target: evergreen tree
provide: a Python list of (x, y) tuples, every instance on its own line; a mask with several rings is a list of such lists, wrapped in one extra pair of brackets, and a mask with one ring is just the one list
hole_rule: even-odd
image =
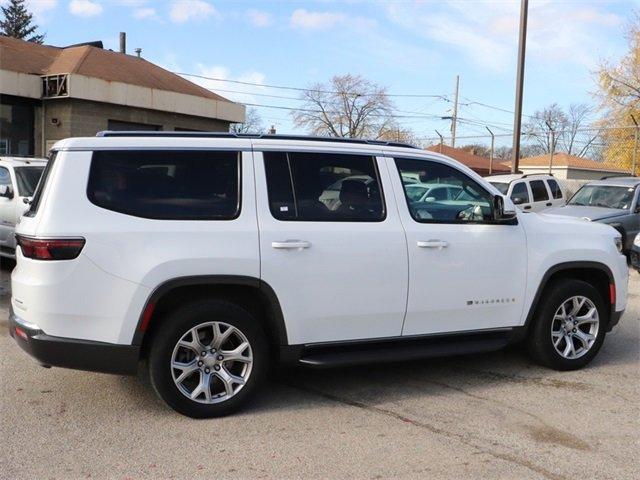
[(0, 35), (11, 37), (41, 44), (44, 39), (44, 35), (36, 33), (38, 26), (33, 23), (33, 15), (28, 12), (23, 0), (10, 0), (7, 6), (0, 7), (3, 17), (0, 21)]

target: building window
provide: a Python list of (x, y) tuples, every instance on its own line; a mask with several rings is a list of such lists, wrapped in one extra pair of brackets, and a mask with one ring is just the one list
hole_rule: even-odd
[(3, 98), (0, 107), (0, 154), (6, 155), (29, 156), (34, 154), (34, 107), (30, 104), (22, 104), (18, 101), (9, 103)]

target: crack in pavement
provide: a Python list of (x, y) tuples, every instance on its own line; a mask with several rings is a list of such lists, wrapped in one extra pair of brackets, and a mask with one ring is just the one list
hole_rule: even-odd
[(463, 435), (411, 418), (391, 410), (332, 394), (309, 386), (283, 382), (282, 384), (291, 388), (315, 395), (325, 399), (388, 417), (428, 431), (437, 435), (442, 435), (456, 440), (480, 453), (484, 453), (500, 460), (517, 465), (539, 474), (550, 480), (568, 480), (569, 477), (553, 472), (532, 462), (528, 461), (510, 453), (504, 453), (491, 450), (470, 441)]

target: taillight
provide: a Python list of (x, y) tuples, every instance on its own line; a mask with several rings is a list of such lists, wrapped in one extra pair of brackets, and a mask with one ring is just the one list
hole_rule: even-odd
[(85, 239), (81, 238), (62, 238), (58, 239), (25, 237), (21, 235), (16, 235), (17, 242), (21, 249), (23, 256), (28, 258), (42, 260), (67, 260), (76, 258), (80, 253), (85, 243)]

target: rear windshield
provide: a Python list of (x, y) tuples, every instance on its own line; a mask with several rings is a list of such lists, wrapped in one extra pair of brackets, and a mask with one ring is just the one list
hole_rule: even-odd
[(507, 192), (509, 187), (509, 183), (497, 182), (490, 182), (501, 194), (505, 195)]
[(57, 153), (58, 152), (52, 152), (48, 162), (46, 166), (41, 174), (36, 187), (33, 193), (33, 197), (30, 203), (29, 210), (23, 215), (28, 217), (32, 217), (36, 214), (40, 204), (42, 196), (54, 165)]
[(44, 169), (44, 167), (38, 166), (30, 166), (28, 167), (15, 167), (14, 171), (17, 179), (18, 194), (23, 197), (31, 197), (33, 194)]
[(236, 218), (239, 213), (240, 168), (239, 151), (100, 151), (93, 154), (87, 192), (89, 200), (97, 206), (124, 214), (151, 219), (186, 220), (224, 220)]

